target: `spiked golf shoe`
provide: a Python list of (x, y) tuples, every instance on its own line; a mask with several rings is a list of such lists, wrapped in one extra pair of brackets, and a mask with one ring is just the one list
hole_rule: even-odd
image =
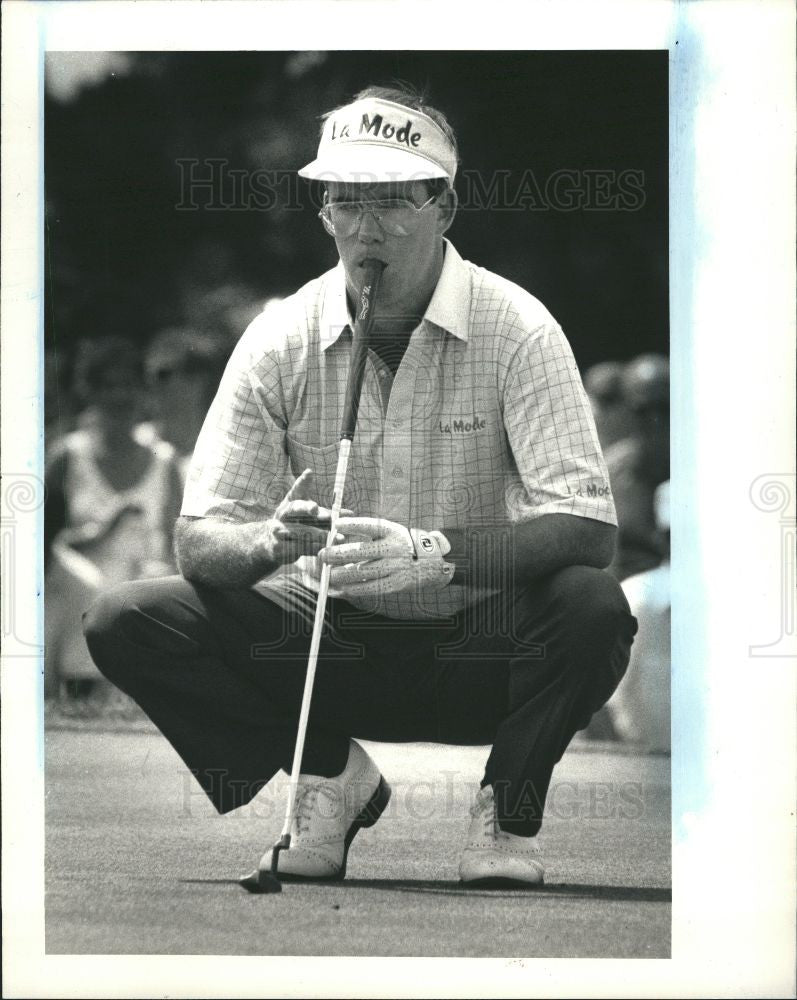
[(464, 883), (483, 886), (522, 885), (538, 885), (544, 882), (544, 870), (536, 837), (525, 837), (507, 833), (501, 830), (498, 823), (492, 787), (488, 785), (479, 791), (471, 811), (471, 821), (466, 845), (461, 855), (459, 869), (460, 880)]
[[(348, 851), (354, 837), (360, 829), (372, 826), (387, 806), (391, 791), (374, 762), (358, 743), (351, 741), (347, 766), (339, 776), (332, 778), (300, 773), (291, 832), (290, 848), (281, 852), (278, 858), (278, 877), (287, 881), (307, 879), (339, 880), (345, 877)], [(270, 871), (272, 855), (271, 848), (263, 856), (259, 865), (260, 871)]]

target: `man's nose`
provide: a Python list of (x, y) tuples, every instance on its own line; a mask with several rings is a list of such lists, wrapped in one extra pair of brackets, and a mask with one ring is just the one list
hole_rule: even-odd
[(358, 237), (360, 241), (369, 243), (375, 241), (381, 242), (384, 238), (384, 234), (372, 211), (366, 208), (363, 211), (358, 232)]

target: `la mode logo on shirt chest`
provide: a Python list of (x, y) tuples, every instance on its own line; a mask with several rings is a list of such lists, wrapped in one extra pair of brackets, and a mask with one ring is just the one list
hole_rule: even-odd
[(442, 420), (438, 421), (438, 429), (440, 434), (453, 436), (458, 435), (468, 435), (477, 433), (483, 430), (487, 427), (487, 419), (477, 414), (473, 414), (466, 417)]

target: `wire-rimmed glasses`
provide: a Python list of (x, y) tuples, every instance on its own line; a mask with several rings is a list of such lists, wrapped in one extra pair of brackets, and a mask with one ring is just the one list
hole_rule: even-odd
[(421, 213), (437, 199), (438, 195), (433, 195), (420, 208), (407, 199), (390, 199), (367, 201), (353, 201), (327, 202), (318, 213), (328, 233), (339, 238), (348, 238), (358, 231), (365, 211), (369, 211), (386, 234), (400, 237), (410, 235), (417, 229), (420, 219)]

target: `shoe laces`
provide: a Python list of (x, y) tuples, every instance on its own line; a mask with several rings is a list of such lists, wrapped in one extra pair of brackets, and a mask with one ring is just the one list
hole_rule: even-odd
[(483, 833), (490, 838), (496, 838), (500, 832), (496, 806), (493, 795), (481, 793), (473, 808), (473, 814), (481, 817), (483, 825)]
[(321, 786), (318, 784), (308, 784), (299, 785), (297, 791), (294, 815), (298, 834), (304, 832), (309, 828), (311, 818), (316, 806), (317, 796)]
[(500, 832), (497, 814), (494, 808), (486, 812), (483, 818), (484, 824), (484, 834), (491, 838), (497, 838)]

